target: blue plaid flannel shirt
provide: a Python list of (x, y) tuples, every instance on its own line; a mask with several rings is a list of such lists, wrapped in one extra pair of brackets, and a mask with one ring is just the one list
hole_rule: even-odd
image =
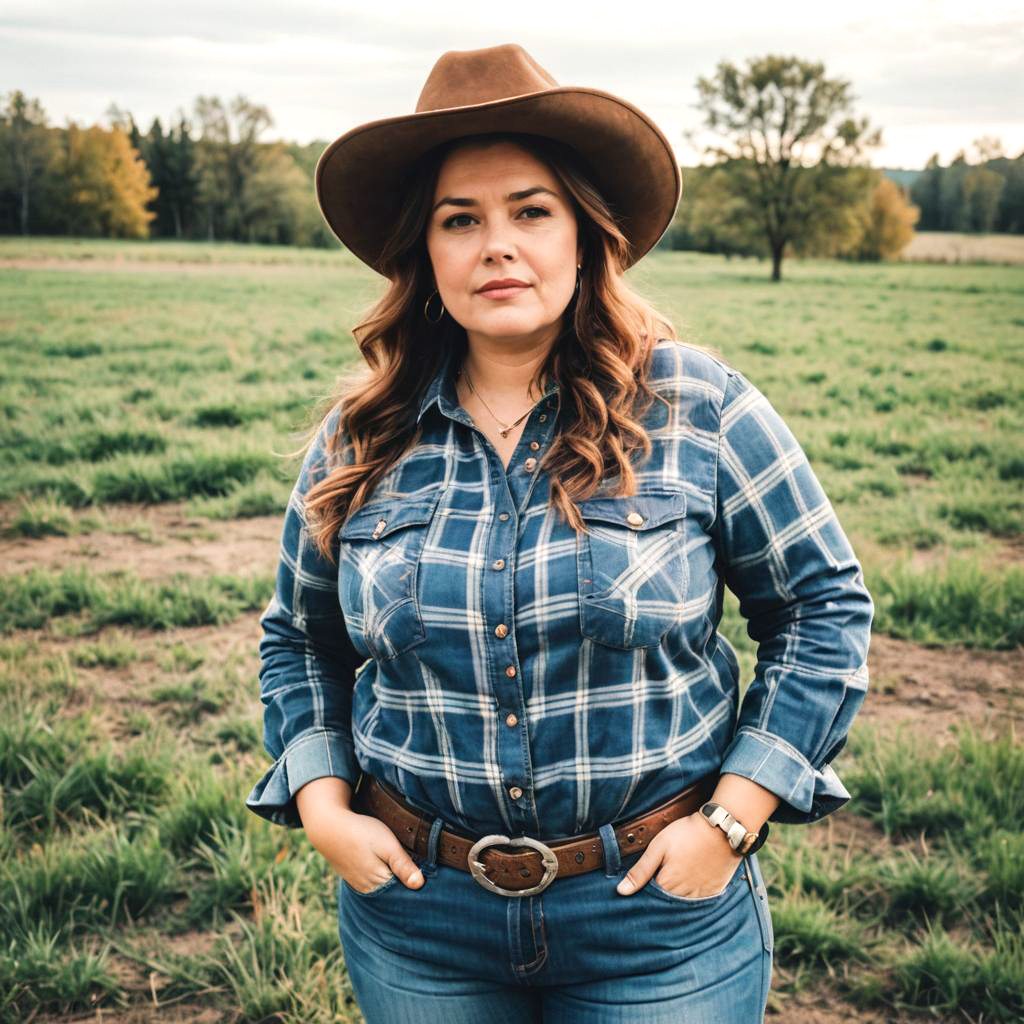
[[(313, 778), (336, 775), (355, 785), (363, 770), (382, 778), (420, 809), (473, 836), (496, 832), (554, 840), (629, 818), (669, 798), (708, 772), (731, 772), (751, 779), (782, 799), (770, 820), (803, 824), (832, 812), (850, 798), (832, 766), (867, 692), (869, 636), (874, 607), (852, 548), (798, 441), (766, 398), (742, 373), (691, 344), (662, 339), (655, 346), (649, 381), (670, 405), (655, 401), (644, 419), (654, 450), (637, 471), (637, 495), (617, 498), (601, 492), (580, 504), (590, 534), (576, 535), (551, 506), (546, 476), (535, 467), (556, 433), (559, 411), (557, 383), (534, 406), (508, 468), (458, 404), (450, 353), (420, 403), (421, 442), (397, 462), (334, 538), (337, 568), (317, 555), (302, 514), (304, 493), (331, 468), (323, 438), (338, 425), (337, 409), (327, 417), (303, 464), (285, 515), (276, 590), (261, 618), (260, 680), (265, 746), (274, 762), (245, 800), (251, 811), (277, 824), (301, 828), (294, 793)], [(718, 630), (725, 584), (737, 595), (750, 638), (758, 643), (755, 674), (741, 701), (736, 653)]]

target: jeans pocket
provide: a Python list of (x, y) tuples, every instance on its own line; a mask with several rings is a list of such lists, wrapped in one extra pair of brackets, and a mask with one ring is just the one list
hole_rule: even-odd
[(353, 893), (358, 896), (366, 898), (377, 896), (389, 890), (399, 881), (398, 876), (392, 873), (391, 877), (372, 889), (365, 892), (356, 889), (342, 877), (342, 883)]
[(707, 907), (723, 902), (727, 896), (739, 884), (741, 876), (741, 865), (737, 864), (732, 875), (725, 885), (719, 892), (701, 897), (691, 897), (675, 894), (661, 886), (656, 880), (656, 875), (652, 876), (643, 888), (649, 888), (652, 894), (671, 902), (698, 907)]

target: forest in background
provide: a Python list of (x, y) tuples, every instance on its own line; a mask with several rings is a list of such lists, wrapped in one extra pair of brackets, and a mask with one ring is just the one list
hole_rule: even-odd
[[(143, 133), (131, 113), (111, 105), (106, 125), (52, 127), (39, 101), (14, 89), (0, 103), (0, 234), (228, 241), (335, 248), (339, 245), (317, 210), (313, 186), (314, 167), (329, 140), (315, 140), (306, 145), (259, 138), (275, 123), (268, 109), (239, 96), (227, 103), (216, 97), (197, 97), (190, 117), (181, 111), (166, 125), (157, 117)], [(796, 256), (834, 256), (862, 260), (892, 259), (906, 246), (915, 230), (1024, 234), (1024, 154), (1006, 157), (997, 138), (976, 139), (969, 154), (963, 150), (944, 168), (935, 153), (922, 171), (885, 171), (861, 165), (834, 167), (834, 173), (847, 179), (859, 198), (842, 225), (793, 241), (790, 251)], [(684, 202), (658, 247), (763, 257), (767, 246), (758, 228), (729, 194), (729, 178), (742, 160), (683, 168)]]

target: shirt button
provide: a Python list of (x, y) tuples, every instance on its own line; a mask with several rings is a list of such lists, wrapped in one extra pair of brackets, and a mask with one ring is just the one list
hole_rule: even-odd
[(500, 513), (498, 517), (500, 521), (506, 521), (510, 518), (509, 513), (505, 512)]
[(539, 415), (539, 421), (542, 422), (546, 421), (547, 415), (543, 413)]
[(504, 568), (505, 564), (504, 559), (499, 558), (492, 563), (492, 568), (496, 570), (500, 570)]
[(513, 727), (518, 724), (518, 719), (515, 713), (509, 713), (506, 717), (505, 722), (509, 727)]
[(508, 665), (505, 670), (505, 674), (510, 678), (516, 676), (516, 669), (514, 665)]
[(506, 624), (502, 623), (497, 626), (494, 631), (496, 636), (500, 638), (503, 638), (507, 636), (509, 631)]
[(532, 471), (535, 467), (537, 463), (537, 459), (530, 457), (525, 460), (524, 465), (524, 469), (527, 471)]
[(509, 794), (512, 799), (518, 800), (523, 794), (523, 791), (520, 787), (514, 786), (509, 789)]
[(530, 443), (530, 449), (534, 451), (538, 450), (540, 446), (539, 442), (535, 441)]
[(644, 517), (639, 513), (635, 511), (628, 513), (627, 520), (631, 526), (640, 526), (644, 521)]

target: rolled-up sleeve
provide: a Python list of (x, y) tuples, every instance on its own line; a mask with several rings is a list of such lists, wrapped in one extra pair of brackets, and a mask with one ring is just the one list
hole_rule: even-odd
[(738, 371), (732, 370), (725, 391), (719, 428), (715, 519), (712, 526), (719, 572), (736, 597), (749, 635), (758, 645), (755, 673), (741, 704), (735, 734), (726, 750), (720, 770), (746, 777), (779, 796), (781, 802), (769, 820), (801, 824), (819, 819), (843, 805), (850, 797), (831, 764), (843, 747), (868, 687), (867, 657), (874, 606), (852, 547), (800, 444), (765, 396)]
[(260, 619), (260, 695), (264, 708), (264, 747), (274, 761), (244, 801), (249, 809), (271, 822), (293, 828), (303, 827), (294, 796), (300, 787), (314, 779), (330, 775), (344, 779), (354, 787), (361, 771), (354, 755), (351, 724), (352, 690), (356, 670), (363, 659), (353, 647), (345, 626), (337, 591), (337, 540), (334, 547), (334, 564), (319, 554), (308, 531), (304, 507), (305, 494), (331, 468), (325, 442), (336, 426), (340, 413), (335, 409), (325, 420), (308, 451), (286, 508), (274, 594)]

